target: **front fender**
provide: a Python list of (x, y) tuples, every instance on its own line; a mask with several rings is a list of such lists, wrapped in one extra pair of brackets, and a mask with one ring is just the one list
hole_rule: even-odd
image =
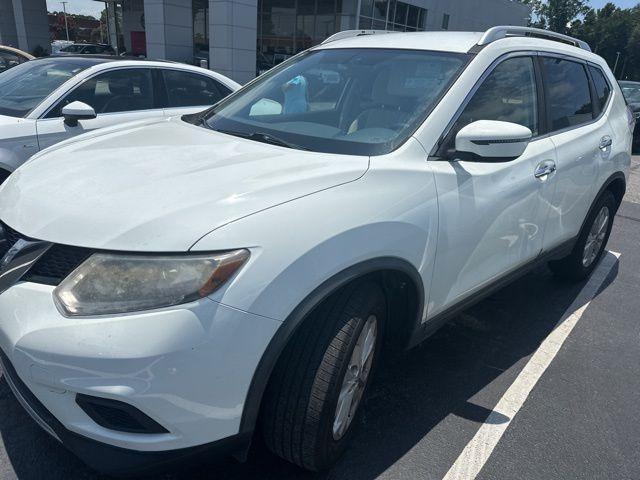
[(423, 175), (413, 173), (384, 175), (369, 171), (360, 180), (332, 188), (256, 213), (215, 230), (196, 243), (191, 251), (218, 251), (247, 247), (251, 252), (251, 258), (235, 277), (212, 295), (212, 299), (236, 308), (281, 321), (287, 318), (300, 302), (320, 285), (338, 273), (354, 265), (377, 258), (390, 257), (404, 261), (418, 272), (427, 293), (430, 285), (437, 235), (437, 202), (430, 172)]

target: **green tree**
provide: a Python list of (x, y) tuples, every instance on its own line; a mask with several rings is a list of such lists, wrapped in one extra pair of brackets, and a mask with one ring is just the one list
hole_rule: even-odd
[(589, 43), (593, 51), (605, 59), (618, 78), (640, 78), (640, 6), (629, 9), (621, 9), (612, 3), (608, 3), (598, 10), (590, 9), (582, 19), (577, 20), (572, 23), (568, 33)]
[(532, 9), (532, 17), (530, 21), (530, 25), (535, 27), (547, 29), (560, 33), (567, 33), (570, 24), (575, 20), (585, 14), (590, 10), (588, 6), (588, 0), (523, 0), (524, 3), (531, 5)]

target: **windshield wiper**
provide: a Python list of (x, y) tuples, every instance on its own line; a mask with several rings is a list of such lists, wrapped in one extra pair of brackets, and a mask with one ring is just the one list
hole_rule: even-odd
[(309, 150), (308, 148), (295, 144), (269, 134), (261, 132), (257, 132), (247, 133), (230, 130), (218, 129), (218, 132), (252, 140), (260, 142), (279, 146), (294, 149), (305, 150)]

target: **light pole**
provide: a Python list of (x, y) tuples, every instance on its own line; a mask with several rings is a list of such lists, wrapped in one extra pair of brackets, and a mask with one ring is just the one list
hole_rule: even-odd
[(65, 1), (62, 1), (64, 16), (65, 26), (67, 42), (68, 41), (70, 40), (69, 35), (68, 24), (67, 19), (66, 4), (69, 2)]
[(614, 66), (613, 73), (615, 77), (615, 75), (620, 55), (620, 51), (616, 52), (616, 60)]

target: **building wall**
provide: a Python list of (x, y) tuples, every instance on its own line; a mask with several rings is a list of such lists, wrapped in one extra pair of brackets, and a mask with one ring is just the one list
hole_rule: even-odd
[(50, 39), (46, 9), (46, 0), (0, 0), (0, 43), (13, 45), (27, 52), (33, 52), (36, 47), (40, 46), (46, 51), (50, 51)]
[(292, 55), (319, 43), (332, 33), (347, 29), (370, 29), (404, 31), (442, 30), (483, 31), (494, 25), (526, 25), (531, 8), (519, 2), (508, 0), (339, 0), (335, 2), (328, 0), (258, 0), (258, 30), (257, 43), (261, 61), (267, 66), (277, 64)]
[(123, 2), (122, 29), (122, 36), (127, 53), (132, 51), (131, 36), (131, 32), (145, 32), (145, 26), (146, 18), (144, 12), (144, 4), (143, 0), (132, 0)]
[(193, 32), (191, 0), (144, 0), (144, 8), (147, 51), (147, 57), (157, 59), (166, 59), (191, 63), (193, 59)]
[(13, 5), (12, 0), (0, 0), (0, 44), (9, 46), (18, 47), (18, 40), (15, 20), (13, 12)]
[(255, 77), (256, 69), (257, 8), (257, 0), (209, 0), (209, 8), (210, 68), (235, 80), (240, 83), (245, 83)]

